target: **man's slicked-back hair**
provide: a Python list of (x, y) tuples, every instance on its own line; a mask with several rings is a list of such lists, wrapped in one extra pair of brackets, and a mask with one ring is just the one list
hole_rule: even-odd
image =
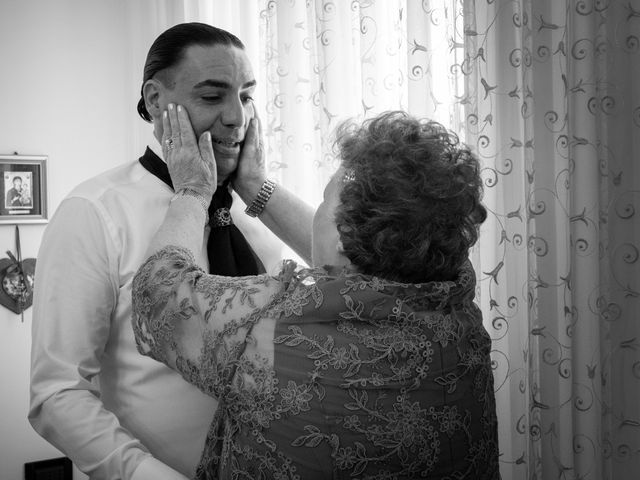
[[(143, 74), (142, 88), (147, 80), (151, 79), (158, 73), (179, 63), (183, 58), (187, 48), (193, 45), (212, 46), (219, 45), (232, 46), (244, 50), (244, 44), (234, 35), (227, 31), (204, 23), (193, 22), (178, 24), (168, 29), (158, 36), (150, 48), (146, 58)], [(138, 114), (146, 121), (151, 122), (152, 118), (146, 107), (141, 87), (141, 97), (137, 106)]]

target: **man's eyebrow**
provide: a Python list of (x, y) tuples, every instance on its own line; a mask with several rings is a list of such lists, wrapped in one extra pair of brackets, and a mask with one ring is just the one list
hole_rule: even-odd
[[(205, 87), (211, 87), (227, 89), (231, 89), (231, 85), (227, 82), (218, 80), (208, 79), (198, 83), (194, 87), (194, 89)], [(241, 89), (243, 90), (252, 87), (256, 85), (256, 80), (251, 80), (242, 85)]]

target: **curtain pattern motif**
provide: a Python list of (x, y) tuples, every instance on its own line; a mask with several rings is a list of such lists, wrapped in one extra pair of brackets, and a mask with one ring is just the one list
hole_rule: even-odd
[(486, 204), (491, 212), (473, 257), (478, 276), (478, 299), (494, 344), (493, 360), (500, 425), (501, 468), (504, 479), (632, 479), (640, 466), (640, 327), (638, 319), (640, 289), (639, 230), (636, 211), (640, 205), (639, 143), (640, 133), (640, 1), (571, 0), (271, 1), (261, 2), (261, 52), (265, 78), (265, 132), (272, 174), (313, 203), (318, 203), (325, 181), (337, 165), (329, 133), (345, 117), (364, 118), (384, 110), (399, 108), (436, 119), (460, 133), (463, 140), (474, 147), (482, 162)]

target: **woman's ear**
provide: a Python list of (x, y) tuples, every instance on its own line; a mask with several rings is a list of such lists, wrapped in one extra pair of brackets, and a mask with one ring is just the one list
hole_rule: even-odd
[(149, 79), (144, 84), (142, 90), (142, 94), (147, 110), (152, 118), (160, 118), (163, 110), (160, 103), (160, 99), (163, 87), (163, 86), (157, 79)]

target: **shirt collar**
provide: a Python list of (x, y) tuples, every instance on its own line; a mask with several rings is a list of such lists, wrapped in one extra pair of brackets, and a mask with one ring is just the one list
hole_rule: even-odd
[(166, 162), (163, 155), (162, 149), (159, 143), (154, 143), (153, 143), (147, 146), (162, 160), (162, 161), (166, 163)]

